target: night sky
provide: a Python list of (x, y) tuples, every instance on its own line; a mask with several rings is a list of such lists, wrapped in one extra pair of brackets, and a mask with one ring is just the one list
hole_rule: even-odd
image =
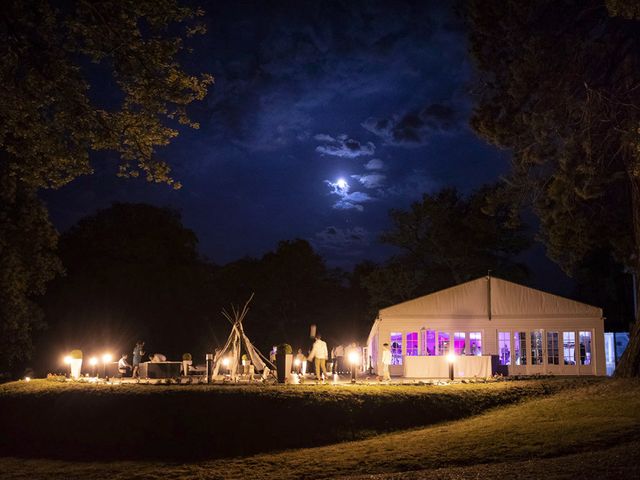
[[(393, 251), (377, 242), (378, 235), (389, 226), (389, 208), (405, 208), (422, 195), (450, 185), (467, 192), (498, 177), (508, 169), (508, 156), (476, 137), (468, 125), (473, 74), (463, 26), (450, 1), (430, 2), (201, 2), (209, 32), (191, 42), (194, 52), (185, 62), (189, 71), (212, 73), (217, 81), (204, 101), (190, 107), (193, 118), (201, 123), (200, 130), (184, 130), (172, 144), (158, 153), (174, 167), (174, 177), (184, 185), (178, 192), (164, 185), (151, 185), (142, 180), (123, 180), (115, 178), (115, 158), (104, 154), (95, 163), (97, 172), (46, 196), (55, 225), (63, 231), (82, 217), (117, 201), (141, 201), (180, 209), (185, 224), (199, 236), (201, 253), (220, 265), (247, 255), (259, 256), (275, 246), (280, 239), (307, 238), (330, 265), (349, 268), (363, 259), (382, 260)], [(560, 270), (546, 263), (556, 274)]]

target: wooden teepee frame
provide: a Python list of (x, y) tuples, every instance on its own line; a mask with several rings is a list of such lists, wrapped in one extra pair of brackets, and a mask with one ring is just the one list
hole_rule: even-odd
[(254, 346), (246, 335), (242, 323), (249, 310), (249, 305), (255, 295), (253, 293), (241, 309), (237, 306), (231, 305), (231, 314), (224, 308), (221, 313), (232, 324), (232, 329), (229, 337), (224, 347), (218, 351), (214, 359), (214, 376), (218, 375), (224, 357), (229, 358), (229, 370), (231, 378), (236, 379), (243, 349), (249, 357), (256, 371), (263, 371), (267, 365), (270, 369), (275, 369), (274, 365)]

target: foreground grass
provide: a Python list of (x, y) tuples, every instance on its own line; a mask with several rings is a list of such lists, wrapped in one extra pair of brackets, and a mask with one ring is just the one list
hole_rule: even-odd
[[(533, 399), (519, 404), (494, 409), (472, 418), (429, 427), (386, 434), (373, 438), (330, 446), (286, 451), (275, 454), (262, 454), (249, 457), (183, 464), (141, 462), (77, 463), (46, 460), (28, 460), (0, 459), (0, 469), (8, 479), (45, 478), (56, 479), (68, 478), (229, 479), (311, 479), (349, 477), (375, 474), (387, 478), (571, 478), (580, 473), (580, 478), (595, 478), (597, 472), (609, 472), (620, 478), (636, 478), (640, 429), (640, 381), (608, 381), (561, 392), (550, 397)], [(305, 429), (304, 419), (297, 428)]]
[(542, 478), (549, 480), (602, 479), (635, 479), (640, 478), (640, 441), (623, 444), (619, 446), (596, 451), (590, 451), (556, 457), (507, 462), (474, 465), (465, 467), (451, 467), (387, 474), (342, 477), (346, 480), (433, 480), (504, 479), (516, 478), (520, 480), (538, 480)]
[(208, 386), (106, 385), (36, 381), (0, 385), (0, 454), (39, 457), (98, 459), (132, 459), (153, 458), (190, 460), (251, 454), (296, 447), (314, 446), (361, 438), (377, 433), (453, 420), (477, 414), (488, 409), (582, 385), (603, 382), (596, 379), (547, 379), (538, 380), (440, 386), (414, 385), (296, 386)]

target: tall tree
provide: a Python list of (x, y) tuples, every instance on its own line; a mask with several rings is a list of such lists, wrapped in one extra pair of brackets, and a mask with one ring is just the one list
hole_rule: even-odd
[[(513, 168), (507, 189), (517, 205), (531, 204), (540, 218), (542, 238), (547, 245), (548, 255), (571, 273), (587, 256), (600, 249), (612, 250), (616, 259), (637, 275), (640, 270), (640, 29), (638, 3), (631, 0), (593, 0), (491, 1), (471, 0), (468, 13), (471, 52), (479, 71), (477, 103), (471, 123), (476, 132), (496, 145), (512, 151)], [(636, 376), (640, 374), (640, 323), (636, 321), (630, 345), (617, 370), (617, 375)]]
[(57, 233), (49, 221), (46, 210), (38, 198), (34, 190), (22, 187), (13, 179), (9, 178), (0, 165), (0, 374), (11, 371), (12, 367), (31, 358), (33, 333), (43, 326), (42, 312), (32, 299), (44, 292), (46, 283), (61, 271), (61, 265), (55, 253), (57, 242)]
[[(32, 208), (28, 216), (41, 219), (42, 231), (55, 236), (42, 205), (35, 200), (25, 203), (23, 195), (35, 195), (40, 188), (59, 188), (77, 177), (92, 172), (92, 151), (113, 151), (120, 157), (118, 175), (125, 177), (144, 176), (149, 182), (164, 182), (178, 189), (181, 185), (171, 177), (169, 165), (157, 155), (157, 148), (166, 145), (177, 135), (179, 126), (199, 127), (187, 116), (186, 107), (192, 102), (203, 98), (213, 78), (208, 75), (190, 75), (180, 65), (186, 51), (184, 39), (204, 30), (197, 20), (202, 11), (180, 5), (174, 0), (108, 0), (97, 2), (81, 0), (60, 3), (52, 0), (10, 0), (3, 4), (3, 13), (0, 19), (0, 78), (0, 170), (3, 181), (12, 187), (3, 191), (1, 208), (4, 212), (2, 238), (4, 256), (13, 243), (6, 232), (24, 227), (18, 216), (28, 205)], [(26, 274), (39, 268), (35, 256), (23, 255), (24, 250), (12, 249), (11, 256), (15, 261), (1, 262), (4, 294), (11, 295), (17, 308), (0, 310), (0, 325), (10, 336), (17, 318), (12, 312), (33, 308), (32, 296), (43, 291), (46, 281), (56, 269), (44, 271), (40, 279)], [(29, 328), (13, 339), (26, 347)], [(8, 355), (4, 360), (14, 360), (18, 357)]]
[(392, 210), (390, 214), (394, 228), (382, 235), (381, 240), (400, 249), (403, 253), (394, 258), (384, 267), (373, 272), (365, 278), (364, 282), (377, 306), (384, 306), (380, 301), (392, 302), (402, 301), (418, 294), (423, 294), (466, 281), (487, 274), (488, 269), (503, 277), (521, 281), (527, 276), (527, 269), (514, 258), (531, 244), (523, 226), (514, 219), (510, 210), (504, 207), (489, 209), (488, 197), (495, 191), (496, 186), (486, 186), (465, 197), (454, 188), (447, 188), (433, 194), (424, 194), (422, 201), (413, 203), (409, 210)]
[(4, 4), (0, 25), (3, 41), (0, 47), (0, 142), (2, 148), (2, 162), (8, 165), (10, 173), (29, 186), (37, 188), (62, 186), (80, 175), (91, 173), (90, 152), (100, 150), (116, 151), (120, 157), (120, 175), (127, 176), (145, 175), (148, 181), (165, 182), (180, 187), (170, 176), (170, 167), (155, 154), (157, 147), (165, 145), (179, 133), (175, 125), (199, 126), (187, 116), (186, 105), (203, 98), (212, 79), (208, 74), (193, 76), (184, 71), (179, 60), (185, 49), (184, 38), (204, 30), (193, 21), (203, 12), (179, 5), (176, 0), (107, 0), (98, 2), (75, 0), (62, 6), (50, 0), (13, 0)]
[[(45, 351), (40, 359), (43, 364), (55, 361), (58, 350), (77, 347), (110, 348), (128, 352), (137, 339), (145, 339), (151, 349), (175, 356), (189, 349), (196, 349), (198, 353), (205, 353), (211, 311), (215, 298), (216, 290), (213, 285), (213, 267), (198, 256), (196, 234), (182, 225), (180, 214), (173, 210), (144, 204), (117, 204), (84, 218), (60, 237), (60, 256), (67, 270), (65, 277), (55, 280), (44, 298), (44, 306), (51, 329), (47, 336), (49, 345), (42, 345)], [(50, 353), (54, 358), (43, 358)]]
[(260, 259), (245, 259), (225, 265), (216, 274), (216, 282), (223, 300), (220, 308), (231, 302), (240, 303), (254, 291), (255, 296), (246, 325), (247, 332), (263, 349), (287, 340), (300, 348), (309, 344), (309, 325), (316, 324), (322, 333), (332, 341), (352, 340), (362, 332), (360, 325), (355, 319), (361, 320), (363, 316), (355, 292), (350, 291), (342, 276), (327, 268), (323, 260), (304, 239), (279, 242), (276, 249), (263, 255)]

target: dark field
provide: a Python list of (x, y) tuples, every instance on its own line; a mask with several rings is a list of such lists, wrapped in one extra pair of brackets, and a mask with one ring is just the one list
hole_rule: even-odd
[(99, 385), (44, 381), (20, 382), (0, 386), (0, 451), (5, 455), (75, 459), (129, 459), (156, 458), (180, 460), (201, 459), (252, 454), (290, 448), (308, 447), (367, 437), (376, 433), (428, 425), (475, 415), (487, 409), (549, 394), (596, 380), (542, 380), (435, 386), (383, 386), (373, 385), (351, 386), (206, 386)]
[[(640, 382), (615, 380), (559, 380), (549, 381), (509, 382), (504, 384), (464, 385), (449, 387), (360, 387), (352, 390), (347, 387), (261, 389), (253, 392), (256, 398), (279, 398), (281, 402), (296, 404), (298, 398), (308, 398), (310, 411), (305, 414), (293, 414), (289, 421), (283, 420), (279, 432), (298, 429), (308, 433), (319, 424), (313, 420), (318, 411), (312, 405), (320, 406), (336, 397), (353, 404), (354, 410), (372, 394), (389, 401), (392, 395), (423, 400), (431, 406), (452, 402), (463, 408), (473, 401), (494, 396), (511, 397), (512, 403), (480, 412), (472, 417), (386, 433), (363, 439), (310, 448), (303, 448), (238, 457), (182, 462), (156, 460), (120, 461), (76, 461), (47, 459), (1, 458), (0, 465), (3, 479), (131, 479), (252, 479), (267, 480), (343, 478), (356, 479), (456, 479), (482, 478), (509, 479), (636, 479), (640, 474)], [(239, 430), (247, 425), (239, 422), (237, 432), (226, 440), (257, 438), (262, 443), (278, 435), (262, 430)], [(243, 396), (234, 388), (217, 387), (193, 391), (206, 396)], [(140, 395), (153, 398), (153, 392), (142, 390), (131, 392), (121, 391), (115, 396)], [(14, 384), (11, 395), (14, 399), (27, 392), (18, 393)], [(154, 437), (146, 440), (146, 444), (157, 444)], [(173, 388), (159, 393), (173, 395)], [(436, 413), (426, 419), (435, 422)], [(97, 395), (106, 393), (95, 391), (88, 394)], [(411, 412), (405, 409), (402, 413), (411, 416)], [(2, 397), (8, 395), (3, 386)]]

